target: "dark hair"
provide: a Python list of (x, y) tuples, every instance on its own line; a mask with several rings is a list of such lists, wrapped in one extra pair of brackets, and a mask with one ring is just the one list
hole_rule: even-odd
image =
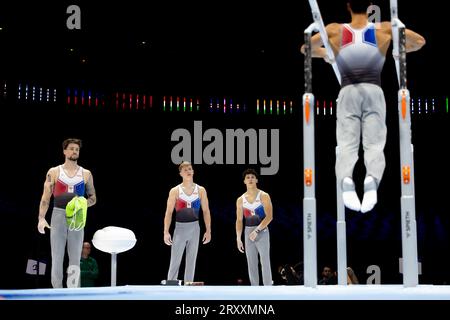
[(254, 175), (258, 180), (258, 175), (256, 171), (254, 169), (248, 168), (250, 169), (246, 169), (243, 173), (242, 175), (243, 179), (245, 179), (246, 175)]
[(292, 266), (288, 264), (287, 264), (283, 266), (280, 266), (278, 271), (282, 278), (286, 283), (286, 285), (303, 285), (304, 281), (303, 270), (295, 270), (295, 267)]
[(79, 147), (80, 149), (82, 146), (82, 141), (80, 139), (70, 138), (65, 140), (64, 140), (62, 144), (63, 148), (63, 150), (67, 150), (65, 149), (67, 148), (69, 144), (77, 144)]
[(369, 7), (372, 3), (372, 1), (370, 0), (348, 0), (348, 2), (353, 13), (360, 14), (367, 13), (368, 6)]

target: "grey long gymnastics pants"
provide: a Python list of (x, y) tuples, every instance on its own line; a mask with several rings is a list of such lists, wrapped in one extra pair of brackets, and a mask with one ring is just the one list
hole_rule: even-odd
[(252, 286), (259, 286), (259, 270), (258, 266), (259, 262), (258, 255), (259, 253), (261, 264), (263, 283), (265, 286), (272, 285), (272, 275), (270, 261), (270, 239), (269, 232), (268, 228), (263, 229), (258, 235), (255, 240), (256, 241), (251, 241), (249, 238), (250, 233), (257, 227), (245, 227), (245, 251), (247, 259), (248, 266), (248, 270), (250, 282)]
[(184, 280), (186, 282), (192, 282), (194, 279), (195, 267), (199, 243), (200, 231), (199, 221), (192, 222), (176, 222), (173, 238), (173, 242), (171, 250), (171, 257), (167, 280), (177, 280), (182, 257), (186, 247), (186, 258)]
[(366, 175), (370, 175), (376, 179), (378, 184), (382, 177), (385, 167), (384, 147), (386, 140), (387, 130), (385, 122), (386, 114), (386, 105), (384, 95), (382, 89), (377, 85), (365, 83), (347, 85), (341, 89), (338, 97), (336, 134), (338, 147), (338, 151), (335, 170), (338, 181), (342, 181), (345, 177), (352, 177), (354, 168), (357, 161), (361, 134), (364, 152), (364, 159), (366, 170)]
[[(54, 207), (52, 213), (51, 222), (50, 237), (52, 261), (51, 274), (51, 281), (53, 288), (63, 288), (63, 265), (65, 254), (66, 241), (67, 243), (67, 247), (69, 259), (69, 266), (77, 266), (79, 270), (84, 234), (84, 229), (77, 231), (69, 231), (67, 226), (66, 217), (66, 213), (64, 209)], [(74, 286), (69, 283), (70, 281), (68, 277), (67, 282), (67, 287)], [(78, 277), (77, 286), (80, 287), (79, 278)]]

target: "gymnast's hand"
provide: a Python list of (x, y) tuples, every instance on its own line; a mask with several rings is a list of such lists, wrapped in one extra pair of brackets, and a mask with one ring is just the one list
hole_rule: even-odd
[(164, 241), (166, 245), (171, 246), (173, 243), (171, 236), (169, 232), (165, 232), (164, 235)]
[(254, 242), (256, 239), (258, 235), (258, 231), (257, 233), (255, 230), (251, 232), (249, 236), (249, 239)]
[(45, 234), (45, 227), (49, 228), (49, 229), (51, 228), (47, 222), (45, 218), (39, 218), (38, 227), (37, 225), (38, 230), (41, 234)]
[(326, 62), (330, 64), (333, 64), (335, 61), (328, 56), (328, 54), (325, 54), (325, 56), (323, 58), (325, 61)]
[(206, 244), (210, 242), (211, 240), (211, 232), (205, 232), (205, 233), (203, 237), (203, 244)]
[(237, 246), (238, 250), (242, 253), (244, 253), (244, 247), (241, 239), (237, 239)]

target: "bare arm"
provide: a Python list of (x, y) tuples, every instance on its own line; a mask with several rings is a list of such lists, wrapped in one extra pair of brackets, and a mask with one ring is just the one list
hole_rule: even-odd
[(53, 170), (51, 169), (50, 169), (47, 174), (46, 179), (44, 185), (43, 193), (41, 199), (39, 210), (39, 219), (44, 218), (49, 207), (50, 201), (54, 188), (55, 183), (54, 178)]
[(88, 207), (93, 206), (96, 202), (96, 194), (94, 186), (93, 177), (91, 172), (89, 170), (88, 175), (89, 175), (86, 184), (86, 192), (88, 197), (87, 200)]
[[(323, 42), (321, 38), (320, 33), (317, 33), (311, 37), (311, 53), (313, 58), (324, 58), (326, 55), (326, 50), (323, 46)], [(305, 46), (303, 43), (300, 50), (302, 54), (305, 54)]]
[(405, 30), (406, 40), (406, 52), (412, 52), (416, 51), (420, 49), (424, 46), (426, 42), (424, 37), (417, 33), (411, 30), (407, 29)]
[(206, 230), (203, 239), (203, 244), (209, 243), (211, 239), (211, 217), (210, 213), (208, 197), (207, 196), (206, 189), (202, 187), (201, 187), (199, 191), (200, 192), (201, 208), (202, 206), (203, 217), (205, 225)]
[(264, 218), (258, 226), (250, 233), (249, 238), (250, 240), (254, 241), (257, 237), (259, 232), (267, 227), (272, 220), (273, 219), (272, 206), (271, 200), (269, 195), (267, 193), (263, 193), (261, 196), (261, 200), (264, 208), (265, 216)]
[(38, 229), (40, 233), (45, 233), (44, 229), (49, 226), (45, 219), (45, 217), (49, 207), (51, 197), (53, 192), (56, 179), (55, 171), (52, 167), (47, 173), (44, 185), (43, 193), (41, 199), (39, 208), (38, 225)]
[[(424, 46), (426, 42), (423, 36), (409, 29), (405, 29), (406, 43), (406, 51), (407, 53), (416, 51), (420, 49)], [(390, 42), (392, 38), (392, 26), (391, 22), (381, 22), (381, 29), (385, 36), (388, 36), (387, 40), (390, 40), (384, 44), (380, 44), (382, 51), (386, 53)]]
[(244, 247), (242, 241), (243, 220), (242, 199), (243, 198), (239, 197), (236, 202), (236, 237), (238, 250), (243, 253), (244, 251)]
[[(326, 50), (323, 46), (323, 42), (320, 33), (317, 33), (311, 37), (311, 53), (313, 58), (326, 58), (327, 54)], [(333, 43), (335, 39), (339, 34), (340, 25), (337, 23), (331, 23), (325, 27), (328, 36), (328, 40), (331, 46), (335, 51), (334, 53), (336, 54), (336, 51), (334, 47)], [(302, 45), (300, 52), (305, 55), (305, 45)]]
[(177, 195), (177, 188), (175, 187), (170, 190), (167, 202), (166, 210), (164, 220), (164, 242), (168, 245), (172, 245), (172, 241), (171, 236), (169, 232), (170, 226), (171, 224), (173, 211), (175, 207)]
[(261, 199), (264, 209), (265, 213), (265, 217), (261, 222), (257, 228), (257, 229), (262, 230), (268, 226), (273, 219), (273, 209), (270, 196), (266, 193), (261, 194)]

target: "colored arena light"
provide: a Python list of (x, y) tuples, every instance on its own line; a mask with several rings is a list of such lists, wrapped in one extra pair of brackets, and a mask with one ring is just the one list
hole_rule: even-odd
[[(115, 106), (114, 110), (145, 110), (150, 111), (153, 107), (154, 98), (161, 107), (162, 111), (195, 112), (206, 111), (223, 114), (236, 114), (242, 112), (247, 112), (246, 106), (248, 101), (239, 101), (231, 96), (213, 97), (165, 96), (157, 97), (140, 92), (123, 92), (101, 93), (92, 88), (79, 88), (67, 87), (62, 98), (66, 105), (96, 107), (102, 106), (109, 110), (108, 106)], [(294, 114), (294, 107), (298, 102), (296, 98), (286, 96), (284, 97), (256, 97), (252, 106), (251, 102), (249, 112), (254, 112), (258, 115), (271, 116), (290, 115)], [(15, 98), (19, 101), (30, 103), (57, 103), (57, 89), (26, 82), (19, 82), (13, 86), (16, 86)], [(410, 97), (410, 104), (411, 116), (418, 117), (436, 114), (448, 114), (448, 96), (430, 96)], [(316, 114), (319, 118), (335, 117), (336, 102), (333, 98), (327, 97), (322, 98), (318, 97), (315, 102)], [(3, 99), (7, 97), (7, 90), (11, 85), (4, 80), (0, 85), (0, 95)], [(395, 101), (387, 101), (387, 105), (395, 104)]]
[[(286, 116), (287, 110), (287, 105), (289, 102), (289, 113), (292, 114), (293, 110), (294, 101), (292, 99), (284, 97), (286, 98), (273, 99), (261, 98), (256, 98), (256, 114), (259, 115), (262, 113), (262, 115), (280, 115), (281, 111)], [(280, 106), (282, 102), (282, 107)]]

